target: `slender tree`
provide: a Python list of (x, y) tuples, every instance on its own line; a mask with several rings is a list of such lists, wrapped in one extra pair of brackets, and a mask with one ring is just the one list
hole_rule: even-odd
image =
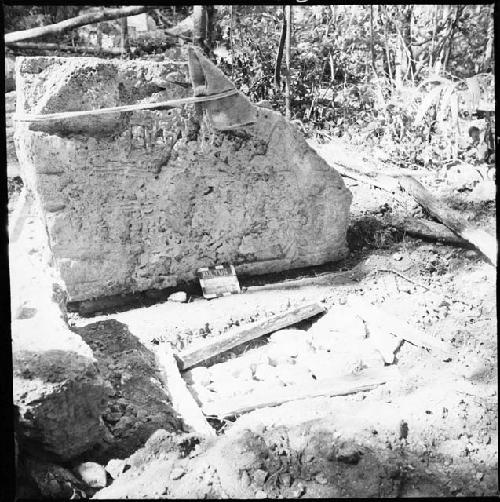
[(291, 36), (292, 14), (292, 6), (288, 4), (285, 8), (286, 26), (286, 43), (285, 52), (286, 74), (285, 102), (286, 119), (291, 119), (291, 106), (290, 71), (291, 49)]

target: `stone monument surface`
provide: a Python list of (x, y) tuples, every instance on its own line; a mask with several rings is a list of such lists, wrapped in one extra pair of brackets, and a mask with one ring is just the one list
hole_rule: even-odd
[[(184, 105), (167, 109), (124, 112), (37, 122), (17, 122), (14, 136), (23, 179), (42, 209), (54, 262), (67, 290), (70, 302), (173, 286), (195, 279), (196, 269), (223, 263), (234, 263), (238, 274), (262, 274), (339, 260), (347, 254), (346, 238), (351, 194), (338, 174), (308, 145), (299, 130), (278, 113), (252, 104), (240, 93), (224, 100)], [(151, 103), (193, 96), (193, 65), (166, 62), (106, 60), (87, 58), (24, 57), (16, 60), (17, 114), (44, 114), (111, 107), (139, 103)], [(226, 113), (242, 108), (250, 110), (251, 123), (225, 128), (213, 125)], [(214, 65), (200, 56), (196, 64), (226, 85), (231, 84)]]

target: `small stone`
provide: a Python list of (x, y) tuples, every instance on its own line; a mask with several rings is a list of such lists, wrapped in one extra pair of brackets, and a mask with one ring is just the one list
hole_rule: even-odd
[(475, 476), (478, 481), (481, 481), (484, 477), (484, 473), (476, 473), (476, 476)]
[(276, 370), (268, 364), (260, 364), (255, 368), (254, 379), (262, 381), (270, 381), (274, 380), (277, 376)]
[(107, 482), (107, 477), (105, 468), (99, 464), (94, 462), (86, 462), (79, 465), (76, 470), (83, 482), (87, 484), (89, 487), (96, 488), (102, 488), (106, 486)]
[(290, 487), (293, 481), (292, 476), (288, 473), (281, 473), (279, 477), (280, 481), (280, 485), (283, 487)]
[(241, 482), (243, 486), (243, 487), (247, 487), (250, 485), (251, 481), (247, 471), (245, 470), (243, 470), (241, 474)]
[(256, 486), (261, 487), (264, 485), (267, 475), (265, 471), (261, 469), (257, 469), (254, 473), (253, 475), (254, 483)]
[(315, 477), (316, 482), (322, 485), (326, 485), (328, 482), (327, 478), (325, 474), (321, 472), (322, 473), (317, 474)]
[(188, 294), (183, 291), (177, 291), (176, 293), (172, 293), (168, 298), (168, 301), (171, 302), (182, 303), (186, 303), (187, 301), (187, 295)]
[(113, 479), (115, 479), (119, 477), (123, 472), (123, 468), (125, 467), (125, 461), (120, 459), (111, 459), (106, 466), (105, 469), (110, 475)]
[(393, 259), (396, 261), (401, 261), (403, 258), (402, 254), (398, 253), (396, 253), (393, 255)]
[(306, 490), (303, 484), (299, 482), (296, 487), (295, 486), (292, 490), (292, 497), (294, 498), (298, 498), (302, 496), (305, 492)]
[(171, 294), (168, 298), (168, 301), (176, 302), (181, 303), (186, 303), (187, 301), (187, 295), (185, 292), (181, 291)]
[(255, 493), (255, 498), (258, 499), (263, 499), (267, 498), (267, 493), (265, 491), (261, 490), (260, 490)]
[(172, 480), (176, 480), (181, 478), (185, 474), (185, 470), (182, 468), (173, 468), (171, 472), (170, 477)]
[(191, 370), (191, 377), (194, 383), (198, 385), (208, 385), (211, 381), (210, 377), (210, 373), (208, 369), (204, 367), (196, 367)]
[(360, 461), (361, 455), (360, 451), (354, 447), (347, 446), (342, 448), (337, 454), (336, 458), (340, 462), (352, 465), (356, 465)]

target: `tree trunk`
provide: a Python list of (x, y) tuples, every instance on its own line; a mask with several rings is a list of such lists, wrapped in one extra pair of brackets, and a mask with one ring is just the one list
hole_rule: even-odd
[(405, 62), (404, 71), (403, 73), (407, 79), (410, 74), (413, 77), (415, 73), (415, 69), (414, 60), (412, 49), (412, 33), (411, 26), (412, 28), (413, 6), (411, 5), (407, 5), (402, 20), (403, 20), (403, 24), (401, 32), (402, 38), (403, 48), (405, 56), (403, 60)]
[(493, 57), (494, 39), (494, 25), (493, 8), (492, 5), (489, 9), (488, 15), (487, 42), (486, 44), (483, 63), (483, 67), (482, 71), (486, 72), (491, 64), (492, 74), (494, 74), (494, 61)]
[(148, 6), (135, 6), (113, 9), (106, 9), (102, 12), (86, 14), (62, 21), (58, 23), (42, 27), (33, 28), (28, 30), (12, 32), (5, 35), (5, 45), (18, 42), (37, 38), (50, 35), (60, 34), (81, 26), (92, 24), (104, 21), (122, 18), (146, 12), (152, 8)]
[(122, 58), (124, 58), (129, 55), (130, 50), (128, 34), (128, 27), (127, 18), (122, 18), (121, 21), (121, 54)]
[(374, 40), (374, 36), (373, 15), (373, 4), (370, 4), (370, 45), (371, 59), (371, 63), (372, 69), (376, 77), (377, 74), (375, 66), (375, 57)]
[(388, 77), (390, 82), (393, 83), (393, 78), (391, 61), (391, 57), (389, 45), (388, 28), (388, 23), (387, 6), (384, 6), (384, 35), (385, 49), (385, 53), (387, 68)]
[(290, 66), (291, 44), (291, 35), (292, 13), (292, 6), (288, 4), (285, 8), (286, 22), (287, 23), (286, 28), (285, 56), (286, 70), (286, 77), (285, 100), (285, 115), (288, 120), (292, 119), (291, 118), (291, 100), (290, 77)]

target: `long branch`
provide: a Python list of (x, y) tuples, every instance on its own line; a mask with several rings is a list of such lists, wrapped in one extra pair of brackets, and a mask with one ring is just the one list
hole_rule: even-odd
[(121, 8), (111, 9), (106, 9), (102, 12), (85, 14), (68, 19), (55, 24), (30, 29), (21, 31), (17, 31), (6, 34), (4, 38), (6, 45), (26, 40), (34, 39), (49, 35), (58, 34), (86, 25), (135, 15), (143, 13), (152, 9), (148, 6), (133, 6)]

